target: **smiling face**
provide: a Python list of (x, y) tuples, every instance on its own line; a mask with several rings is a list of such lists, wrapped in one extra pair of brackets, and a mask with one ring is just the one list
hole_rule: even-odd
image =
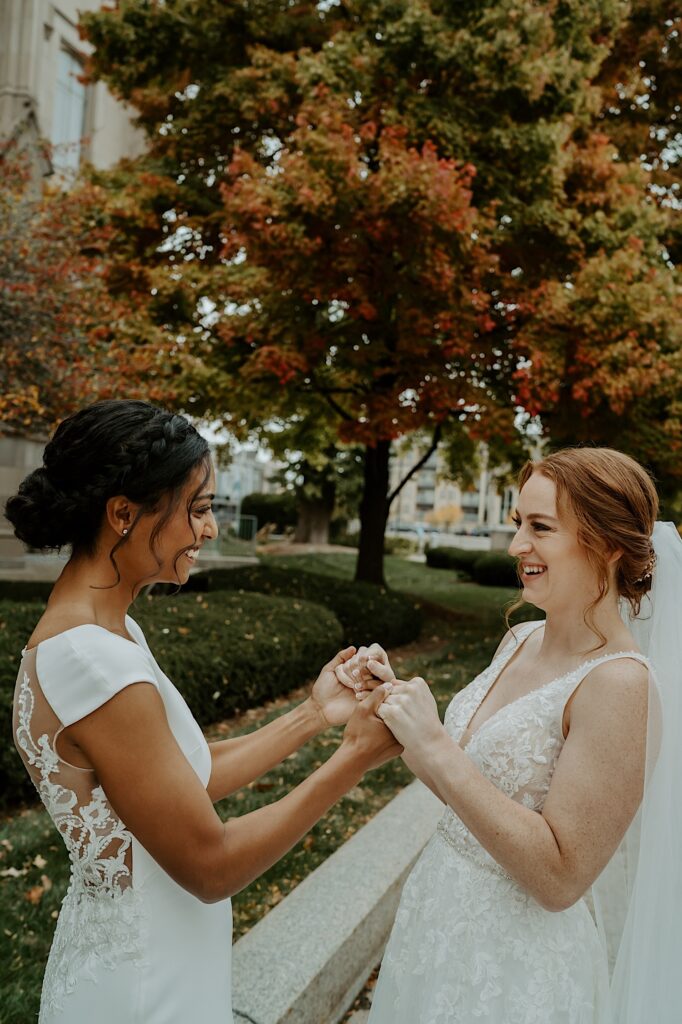
[(215, 473), (211, 463), (207, 477), (205, 465), (198, 466), (183, 489), (177, 506), (170, 521), (163, 528), (156, 542), (157, 553), (162, 562), (160, 579), (169, 582), (186, 582), (192, 569), (196, 563), (201, 548), (206, 541), (218, 536), (218, 528), (212, 509), (212, 503), (215, 496)]
[(215, 488), (215, 473), (211, 464), (207, 476), (206, 465), (202, 463), (194, 468), (178, 494), (168, 518), (165, 507), (157, 512), (141, 516), (132, 528), (126, 542), (116, 553), (116, 559), (125, 575), (146, 585), (153, 582), (185, 583), (204, 543), (218, 535), (218, 528), (212, 510)]
[(509, 553), (519, 560), (519, 571), (523, 586), (523, 598), (546, 612), (554, 612), (564, 607), (574, 606), (577, 600), (585, 608), (596, 599), (599, 593), (598, 580), (584, 548), (579, 544), (577, 518), (567, 509), (557, 509), (557, 488), (550, 478), (536, 470), (529, 478), (520, 491), (515, 521), (517, 532), (509, 547)]

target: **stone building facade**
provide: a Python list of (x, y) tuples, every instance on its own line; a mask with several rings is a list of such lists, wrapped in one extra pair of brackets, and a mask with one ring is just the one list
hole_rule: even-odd
[[(50, 177), (66, 186), (84, 160), (100, 168), (109, 167), (122, 158), (136, 156), (143, 148), (143, 137), (132, 123), (130, 112), (112, 96), (104, 84), (84, 85), (77, 79), (83, 70), (89, 47), (78, 37), (78, 11), (100, 9), (101, 0), (0, 0), (0, 143), (10, 143), (29, 158), (32, 166), (34, 189), (38, 194), (44, 179)], [(0, 423), (0, 509), (23, 477), (38, 464), (46, 438), (11, 436), (3, 432)], [(22, 546), (15, 540), (7, 522), (0, 515), (0, 569), (22, 568), (25, 560)], [(42, 145), (43, 140), (50, 142), (49, 153)]]

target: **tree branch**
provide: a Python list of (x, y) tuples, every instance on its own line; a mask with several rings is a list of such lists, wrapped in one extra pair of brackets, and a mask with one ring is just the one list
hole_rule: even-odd
[(350, 422), (354, 421), (354, 417), (347, 413), (345, 409), (334, 399), (329, 391), (320, 387), (315, 380), (315, 379), (311, 374), (310, 378), (314, 389), (331, 407), (339, 415), (345, 420)]
[(389, 506), (414, 474), (418, 472), (437, 448), (442, 436), (442, 424), (438, 423), (435, 429), (431, 444), (426, 452), (423, 456), (410, 470), (403, 479), (392, 492), (388, 495), (387, 502)]

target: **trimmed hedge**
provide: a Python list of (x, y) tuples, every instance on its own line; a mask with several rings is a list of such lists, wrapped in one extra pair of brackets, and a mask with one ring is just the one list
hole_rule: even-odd
[(331, 610), (342, 624), (345, 642), (358, 645), (373, 641), (388, 647), (410, 642), (418, 637), (422, 620), (420, 608), (413, 598), (369, 583), (345, 581), (302, 570), (293, 570), (267, 566), (256, 566), (234, 569), (207, 570), (191, 576), (183, 590), (243, 590), (308, 600)]
[(479, 550), (464, 549), (456, 547), (426, 548), (426, 561), (429, 566), (435, 568), (444, 568), (463, 572), (471, 576), (474, 563), (480, 558), (483, 553)]
[(431, 567), (448, 569), (458, 572), (463, 579), (472, 579), (480, 585), (495, 586), (519, 586), (519, 581), (516, 569), (516, 559), (503, 552), (485, 552), (474, 550), (448, 547), (428, 549), (426, 553), (427, 564)]
[(478, 558), (473, 565), (473, 575), (474, 581), (482, 585), (519, 587), (519, 578), (516, 570), (517, 560), (503, 552), (489, 552)]
[(22, 580), (16, 581), (0, 580), (0, 600), (7, 600), (25, 602), (40, 601), (46, 603), (54, 586), (53, 582)]
[(254, 515), (257, 519), (257, 525), (259, 529), (271, 522), (280, 534), (288, 527), (296, 526), (298, 516), (296, 496), (291, 492), (273, 494), (267, 493), (253, 492), (243, 498), (240, 507), (240, 514), (245, 515)]
[[(131, 613), (141, 626), (160, 666), (181, 692), (200, 724), (206, 725), (285, 693), (309, 680), (343, 646), (341, 625), (336, 617), (325, 608), (294, 600), (259, 594), (220, 592), (208, 595), (178, 596), (174, 598), (140, 598)], [(0, 601), (0, 715), (5, 723), (5, 741), (0, 747), (0, 806), (35, 799), (35, 791), (8, 736), (13, 696), (21, 651), (43, 611), (43, 604)]]

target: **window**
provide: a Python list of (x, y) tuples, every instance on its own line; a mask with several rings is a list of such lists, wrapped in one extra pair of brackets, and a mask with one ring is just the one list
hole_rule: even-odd
[(63, 48), (58, 51), (57, 66), (57, 77), (55, 93), (52, 140), (54, 148), (53, 155), (53, 162), (56, 168), (63, 173), (77, 172), (81, 157), (81, 141), (84, 133), (86, 106), (86, 88), (77, 78), (83, 71), (83, 66), (78, 57), (69, 50)]

